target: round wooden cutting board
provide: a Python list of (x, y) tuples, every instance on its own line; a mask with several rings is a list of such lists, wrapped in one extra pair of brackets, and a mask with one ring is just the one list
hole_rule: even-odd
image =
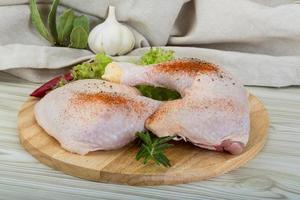
[(145, 165), (140, 162), (135, 160), (135, 156), (138, 150), (138, 146), (134, 143), (127, 146), (121, 149), (112, 151), (98, 151), (90, 153), (84, 156), (73, 154), (62, 149), (57, 141), (46, 133), (36, 122), (33, 111), (34, 106), (38, 99), (34, 98), (29, 98), (27, 102), (22, 106), (18, 116), (18, 124), (20, 140), (25, 149), (42, 163), (68, 174), (85, 179), (102, 182), (108, 182), (133, 185), (150, 185), (173, 184), (184, 183), (206, 179), (220, 175), (237, 168), (243, 165), (254, 157), (263, 147), (266, 142), (269, 124), (268, 114), (262, 103), (254, 96), (250, 96), (249, 99), (251, 107), (251, 132), (249, 142), (244, 152), (237, 156), (226, 153), (210, 151), (195, 147), (188, 143), (182, 142), (174, 142), (176, 145), (165, 152), (171, 161), (172, 167), (168, 168), (151, 163)]

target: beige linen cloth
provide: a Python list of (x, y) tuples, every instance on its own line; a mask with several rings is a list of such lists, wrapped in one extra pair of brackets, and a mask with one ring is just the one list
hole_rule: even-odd
[[(131, 60), (142, 54), (146, 49), (141, 47), (156, 46), (167, 46), (175, 51), (177, 57), (196, 57), (220, 65), (232, 73), (247, 85), (274, 86), (278, 87), (293, 85), (300, 85), (300, 5), (295, 1), (279, 0), (152, 0), (61, 0), (60, 13), (63, 9), (72, 8), (79, 14), (84, 14), (90, 17), (91, 27), (102, 22), (106, 15), (108, 6), (113, 4), (117, 9), (117, 18), (122, 22), (130, 26), (134, 32), (136, 40), (136, 49), (129, 54), (116, 59)], [(52, 77), (65, 71), (71, 66), (94, 56), (92, 51), (58, 47), (51, 47), (34, 29), (30, 21), (28, 0), (0, 0), (0, 69), (17, 76), (35, 82), (44, 82)], [(41, 12), (46, 16), (52, 1), (38, 1)]]

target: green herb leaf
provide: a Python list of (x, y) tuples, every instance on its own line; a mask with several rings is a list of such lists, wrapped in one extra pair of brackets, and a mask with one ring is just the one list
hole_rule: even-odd
[[(110, 57), (103, 53), (99, 53), (101, 54), (97, 54), (94, 61), (96, 64), (101, 65), (106, 67), (107, 65), (113, 61)], [(104, 69), (105, 71), (105, 68)]]
[(103, 74), (105, 70), (105, 68), (111, 61), (112, 63), (112, 59), (104, 54), (97, 54), (94, 61), (92, 62), (86, 62), (75, 66), (72, 70), (72, 75), (74, 78), (74, 80), (85, 79), (100, 79)]
[(78, 17), (75, 17), (73, 23), (73, 28), (70, 37), (70, 42), (71, 42), (70, 46), (74, 48), (82, 49), (87, 47), (88, 38), (89, 28), (89, 22), (87, 17), (83, 15), (82, 15)]
[(162, 151), (173, 146), (172, 144), (164, 143), (165, 144), (155, 145), (156, 146), (156, 150), (158, 151)]
[(167, 167), (170, 167), (171, 165), (169, 159), (162, 153), (157, 153), (159, 154), (155, 154), (154, 156), (157, 161), (157, 163), (160, 163)]
[(165, 50), (161, 48), (152, 48), (142, 56), (140, 60), (140, 64), (143, 65), (157, 64), (160, 63), (172, 60), (173, 58), (174, 60), (174, 51), (170, 50)]
[(75, 16), (73, 10), (70, 9), (63, 11), (62, 15), (59, 16), (58, 21), (57, 31), (58, 33), (58, 41), (60, 45), (64, 46), (68, 46), (69, 44), (70, 35), (73, 28), (73, 23)]
[(85, 29), (80, 26), (76, 26), (78, 27), (74, 27), (71, 33), (70, 38), (70, 46), (74, 48), (82, 49), (87, 47), (88, 34), (85, 30)]
[(156, 100), (163, 101), (173, 100), (181, 98), (181, 96), (177, 91), (161, 87), (157, 87), (145, 85), (139, 85), (135, 87), (140, 91), (142, 95)]
[(39, 34), (47, 40), (52, 44), (56, 43), (54, 41), (54, 40), (48, 31), (46, 27), (43, 22), (37, 7), (36, 0), (31, 0), (29, 1), (30, 5), (30, 10), (32, 23), (35, 28), (39, 33)]
[(73, 26), (74, 28), (78, 27), (82, 27), (88, 34), (89, 32), (89, 21), (88, 17), (87, 17), (83, 15), (82, 15), (80, 16), (79, 16), (74, 19)]
[(146, 145), (150, 146), (152, 143), (151, 137), (149, 133), (150, 132), (140, 132), (136, 134), (138, 135), (138, 136)]
[(158, 138), (154, 136), (151, 136), (150, 132), (146, 131), (143, 132), (139, 132), (135, 135), (140, 139), (142, 143), (140, 149), (136, 155), (136, 160), (140, 160), (141, 158), (145, 158), (144, 159), (143, 163), (146, 164), (149, 160), (153, 160), (156, 164), (160, 165), (161, 164), (166, 167), (170, 167), (171, 165), (169, 159), (164, 155), (164, 151), (168, 148), (172, 147), (174, 145), (166, 143), (175, 138), (170, 136)]
[(165, 144), (173, 139), (175, 137), (164, 136), (166, 137), (160, 137), (159, 140), (158, 139), (156, 144), (158, 145), (163, 144)]
[(145, 148), (142, 146), (136, 155), (136, 160), (140, 160), (146, 152), (147, 151), (146, 148)]
[(54, 0), (51, 6), (51, 7), (48, 17), (48, 26), (52, 35), (52, 37), (53, 37), (55, 41), (57, 41), (58, 33), (57, 35), (56, 19), (56, 14), (57, 8), (59, 4), (60, 0)]

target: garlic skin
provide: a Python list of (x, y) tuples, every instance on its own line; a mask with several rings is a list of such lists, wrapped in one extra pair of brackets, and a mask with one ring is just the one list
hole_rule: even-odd
[(108, 16), (104, 22), (96, 26), (90, 33), (88, 39), (88, 43), (91, 50), (95, 53), (105, 53), (112, 56), (119, 55), (123, 55), (127, 53), (133, 49), (135, 44), (135, 38), (131, 30), (117, 21), (115, 13), (115, 7), (109, 6)]

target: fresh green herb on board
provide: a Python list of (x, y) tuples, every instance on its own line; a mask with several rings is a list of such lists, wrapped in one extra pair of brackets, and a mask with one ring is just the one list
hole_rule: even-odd
[(89, 31), (89, 22), (87, 16), (76, 16), (73, 10), (69, 9), (64, 11), (58, 18), (56, 21), (56, 16), (57, 8), (61, 0), (54, 0), (51, 6), (50, 11), (48, 15), (48, 29), (44, 24), (39, 12), (37, 5), (36, 0), (29, 0), (30, 6), (31, 20), (33, 25), (40, 35), (50, 42), (52, 45), (68, 47), (76, 48), (81, 49), (87, 48), (87, 44)]
[(172, 140), (175, 137), (166, 136), (168, 137), (160, 137), (160, 138), (152, 136), (151, 132), (145, 131), (143, 132), (139, 132), (136, 134), (138, 139), (140, 139), (141, 145), (141, 147), (136, 155), (136, 160), (139, 160), (143, 158), (143, 163), (146, 164), (151, 160), (155, 161), (155, 163), (159, 165), (161, 164), (166, 167), (170, 167), (172, 165), (171, 164), (168, 158), (164, 154), (166, 149), (171, 147), (174, 145), (172, 144), (167, 143)]

